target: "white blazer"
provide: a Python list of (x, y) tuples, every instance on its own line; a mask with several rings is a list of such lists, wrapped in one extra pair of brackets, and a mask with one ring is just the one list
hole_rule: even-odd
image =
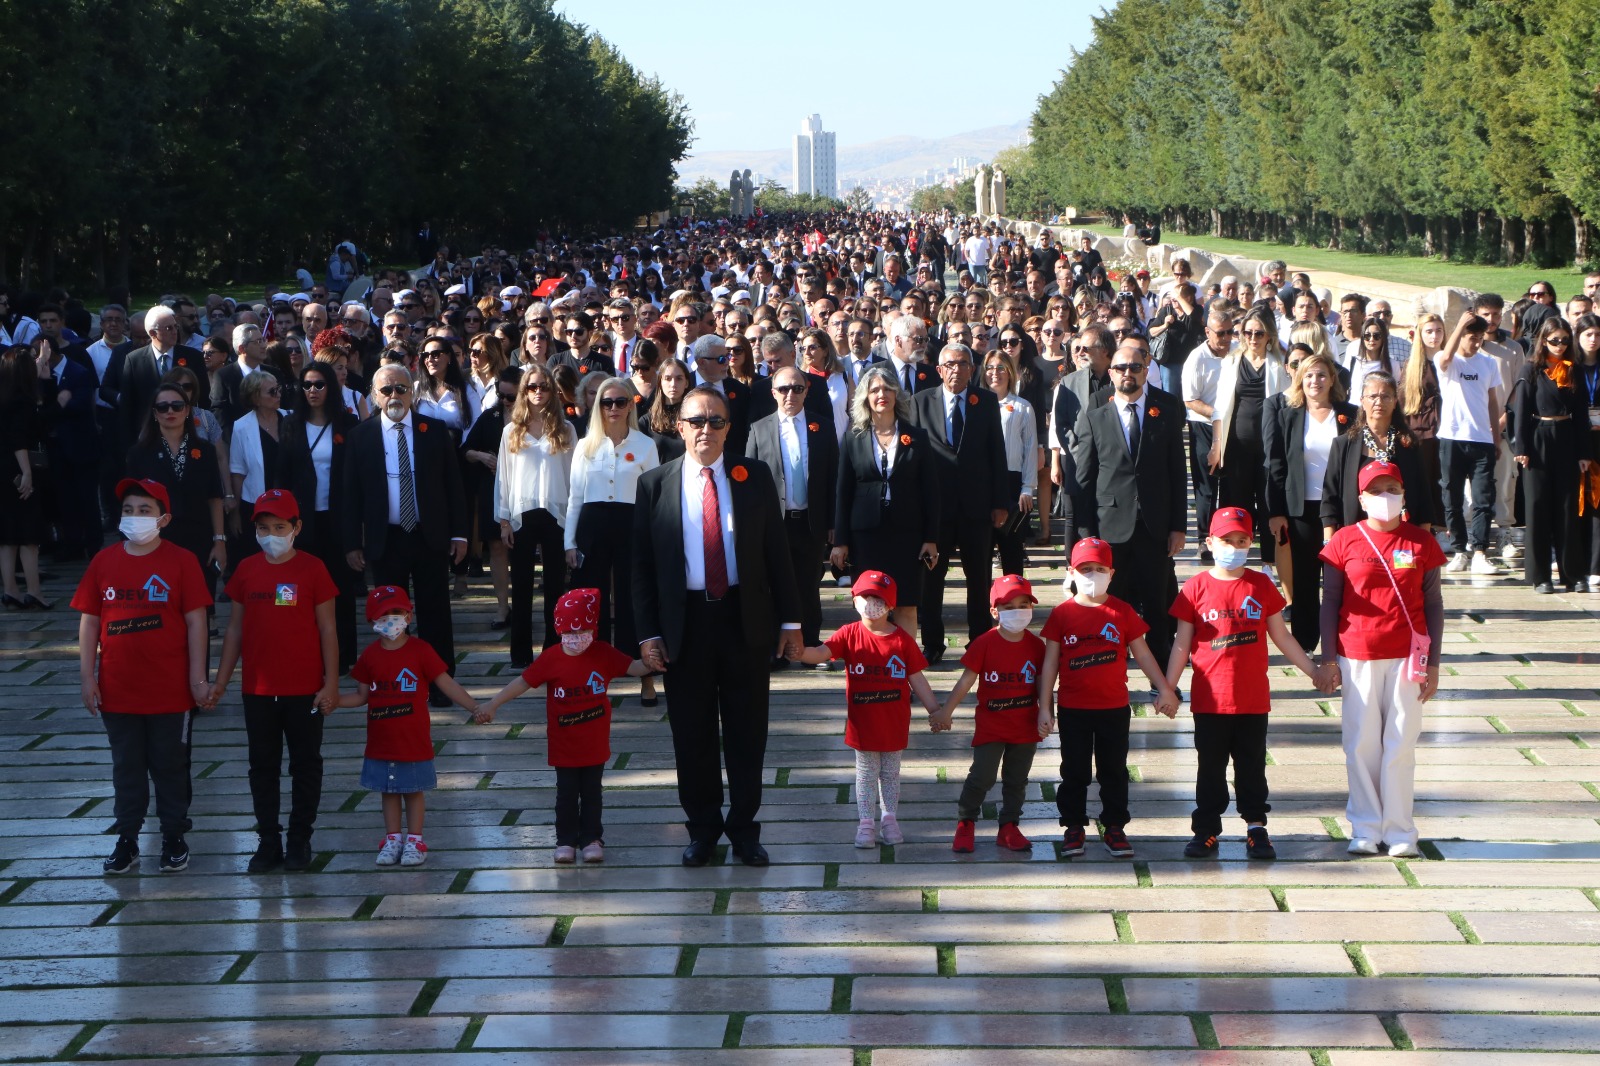
[[(1226, 458), (1225, 450), (1234, 410), (1240, 363), (1245, 357), (1241, 348), (1236, 348), (1222, 359), (1216, 386), (1216, 398), (1213, 408), (1214, 444), (1224, 449), (1224, 462)], [(1287, 390), (1291, 380), (1291, 372), (1281, 357), (1275, 355), (1269, 348), (1265, 365), (1264, 400)]]
[[(256, 413), (250, 410), (233, 424), (229, 452), (229, 473), (243, 475), (244, 479), (240, 493), (241, 502), (252, 504), (266, 489), (266, 474), (260, 439), (260, 428)], [(279, 410), (280, 426), (287, 413)]]

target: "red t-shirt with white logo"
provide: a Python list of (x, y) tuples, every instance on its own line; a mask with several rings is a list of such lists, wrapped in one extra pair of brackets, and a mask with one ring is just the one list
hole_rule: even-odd
[(1191, 653), (1193, 667), (1190, 702), (1194, 714), (1267, 714), (1270, 710), (1267, 620), (1282, 611), (1286, 603), (1274, 583), (1259, 571), (1245, 569), (1237, 580), (1222, 580), (1207, 570), (1186, 581), (1169, 612), (1176, 619), (1191, 623), (1195, 629)]
[(383, 648), (381, 641), (376, 641), (366, 648), (351, 671), (351, 677), (368, 688), (366, 758), (383, 761), (419, 762), (433, 759), (428, 701), (430, 683), (447, 672), (447, 666), (431, 646), (416, 636), (408, 636), (404, 644), (392, 651)]
[(1130, 605), (1115, 596), (1108, 596), (1102, 605), (1083, 605), (1072, 597), (1051, 610), (1042, 633), (1043, 640), (1062, 644), (1059, 662), (1057, 701), (1061, 710), (1104, 710), (1129, 706), (1126, 662), (1129, 643), (1147, 634), (1149, 627)]
[(975, 716), (973, 746), (997, 742), (1025, 744), (1039, 741), (1037, 680), (1042, 667), (1045, 645), (1039, 636), (1025, 630), (1016, 641), (1007, 640), (997, 628), (987, 631), (971, 642), (961, 660), (962, 666), (978, 675), (978, 704)]
[(856, 750), (882, 752), (903, 750), (908, 746), (911, 710), (909, 678), (927, 668), (927, 661), (913, 637), (896, 625), (888, 635), (874, 634), (858, 621), (843, 626), (824, 643), (846, 665), (847, 721), (845, 737), (847, 745)]
[[(1341, 527), (1321, 552), (1321, 559), (1343, 571), (1345, 583), (1340, 612), (1338, 637), (1341, 656), (1364, 661), (1408, 658), (1412, 633), (1427, 634), (1423, 600), (1423, 581), (1427, 571), (1443, 566), (1447, 560), (1433, 536), (1404, 520), (1392, 531), (1373, 530), (1364, 520), (1361, 524)], [(1399, 602), (1374, 546), (1387, 562), (1404, 600)], [(1362, 535), (1363, 529), (1372, 541), (1371, 546)]]
[(186, 614), (211, 604), (207, 583), (194, 554), (163, 539), (150, 554), (132, 556), (121, 542), (99, 551), (92, 559), (70, 603), (74, 610), (99, 619), (99, 685), (103, 710), (117, 713), (154, 714), (187, 712), (196, 705), (191, 691)]
[(243, 692), (264, 696), (296, 696), (316, 693), (324, 683), (321, 639), (315, 616), (315, 606), (334, 600), (338, 592), (323, 562), (306, 552), (298, 551), (290, 559), (274, 565), (264, 554), (250, 555), (240, 562), (224, 589), (236, 608), (244, 610), (241, 638)]
[(612, 754), (609, 742), (612, 707), (608, 693), (609, 681), (626, 675), (633, 659), (604, 641), (596, 640), (578, 656), (567, 655), (558, 645), (542, 653), (520, 676), (533, 689), (546, 684), (548, 764), (555, 767), (586, 767), (606, 764)]

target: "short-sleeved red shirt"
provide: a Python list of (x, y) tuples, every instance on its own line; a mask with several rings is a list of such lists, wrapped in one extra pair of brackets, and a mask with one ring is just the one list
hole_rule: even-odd
[(303, 550), (275, 565), (263, 554), (250, 555), (240, 562), (224, 590), (237, 608), (244, 610), (241, 638), (243, 692), (253, 695), (288, 696), (313, 694), (323, 686), (322, 646), (315, 616), (316, 606), (335, 599), (338, 592), (323, 562)]
[(1038, 704), (1037, 684), (1045, 649), (1043, 639), (1025, 630), (1017, 641), (1007, 640), (997, 627), (986, 632), (970, 643), (961, 661), (962, 666), (978, 675), (978, 704), (975, 716), (973, 746), (996, 742), (1015, 743), (1036, 743), (1038, 739)]
[[(1433, 536), (1411, 523), (1402, 521), (1393, 531), (1373, 530), (1364, 520), (1360, 524), (1341, 527), (1321, 552), (1321, 558), (1343, 571), (1345, 582), (1340, 611), (1338, 636), (1340, 655), (1359, 660), (1403, 659), (1410, 655), (1411, 633), (1427, 634), (1423, 602), (1423, 582), (1427, 571), (1443, 566), (1447, 560)], [(1396, 601), (1394, 589), (1374, 548), (1387, 560), (1404, 601)], [(1373, 544), (1361, 535), (1364, 529)]]
[(433, 758), (428, 700), (430, 682), (447, 672), (447, 666), (431, 646), (416, 636), (408, 636), (404, 645), (392, 651), (383, 648), (381, 641), (374, 642), (364, 650), (351, 672), (351, 677), (368, 687), (366, 758), (385, 761), (408, 762), (428, 761)]
[(1270, 710), (1267, 619), (1281, 612), (1286, 604), (1274, 583), (1259, 571), (1245, 569), (1237, 580), (1222, 580), (1207, 570), (1186, 581), (1169, 612), (1174, 618), (1191, 623), (1195, 629), (1191, 655), (1193, 666), (1190, 697), (1191, 711), (1196, 714), (1267, 714)]
[(186, 614), (212, 603), (205, 577), (194, 554), (163, 539), (148, 555), (131, 555), (122, 542), (100, 550), (91, 561), (72, 599), (72, 609), (99, 619), (99, 685), (103, 709), (115, 713), (147, 714), (182, 713), (196, 706), (191, 690)]
[(531, 688), (547, 685), (547, 760), (554, 767), (585, 767), (605, 764), (611, 756), (609, 741), (612, 708), (608, 692), (609, 681), (625, 675), (634, 660), (606, 642), (596, 640), (579, 656), (568, 655), (557, 646), (543, 652), (520, 676)]
[(897, 626), (887, 635), (874, 634), (858, 621), (843, 626), (825, 642), (835, 657), (846, 662), (847, 720), (845, 739), (850, 748), (866, 751), (902, 751), (908, 746), (911, 711), (909, 677), (926, 669), (927, 662), (913, 637)]
[(1043, 640), (1061, 643), (1058, 678), (1057, 702), (1060, 709), (1101, 710), (1120, 708), (1129, 705), (1126, 662), (1129, 644), (1147, 634), (1149, 627), (1130, 605), (1115, 596), (1108, 596), (1103, 604), (1084, 606), (1074, 598), (1066, 600), (1051, 611), (1042, 633)]

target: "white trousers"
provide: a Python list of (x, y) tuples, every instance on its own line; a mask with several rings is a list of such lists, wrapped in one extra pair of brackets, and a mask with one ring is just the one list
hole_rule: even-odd
[(1413, 816), (1415, 750), (1422, 722), (1421, 683), (1406, 680), (1404, 658), (1366, 661), (1339, 657), (1342, 685), (1342, 738), (1346, 761), (1349, 796), (1346, 813), (1353, 837), (1389, 844), (1415, 844), (1419, 838)]

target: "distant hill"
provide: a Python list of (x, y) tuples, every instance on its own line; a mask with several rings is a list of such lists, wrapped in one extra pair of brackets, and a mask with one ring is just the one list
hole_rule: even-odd
[[(983, 128), (936, 139), (896, 136), (858, 145), (842, 145), (838, 151), (838, 171), (842, 187), (860, 183), (890, 182), (922, 176), (923, 170), (942, 170), (960, 156), (987, 162), (998, 150), (1017, 143), (1028, 132), (1027, 120), (1008, 125)], [(705, 175), (724, 183), (736, 167), (788, 184), (791, 177), (791, 148), (769, 150), (693, 152), (679, 164), (680, 181), (687, 185)]]

